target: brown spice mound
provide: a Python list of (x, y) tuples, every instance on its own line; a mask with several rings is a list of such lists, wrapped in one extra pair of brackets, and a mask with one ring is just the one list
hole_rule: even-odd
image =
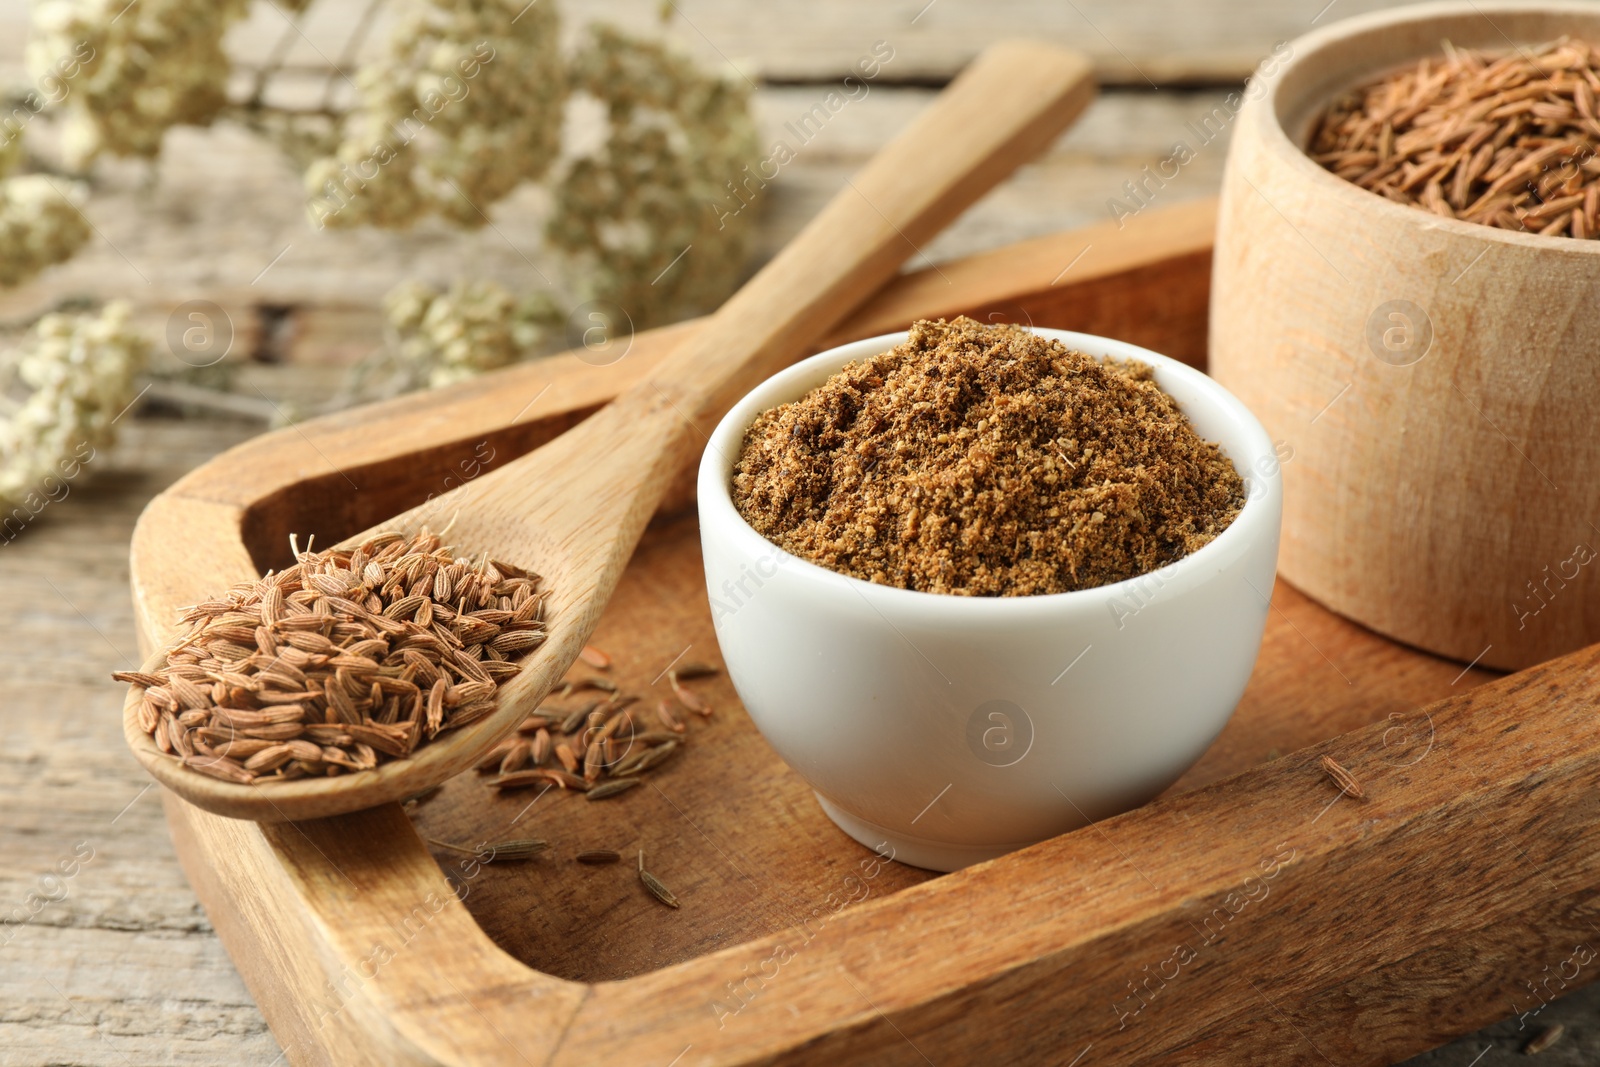
[(989, 326), (965, 318), (913, 324), (907, 341), (882, 355), (848, 365), (810, 394), (760, 415), (747, 432), (733, 478), (734, 506), (758, 532), (789, 552), (827, 568), (873, 582), (926, 592), (982, 596), (1041, 595), (1091, 588), (1148, 573), (1199, 549), (1226, 528), (1245, 503), (1244, 482), (1216, 446), (1202, 440), (1143, 364), (1107, 364), (1016, 326)]
[(1430, 57), (1358, 87), (1334, 100), (1315, 128), (1308, 151), (1312, 158), (1340, 177), (1394, 201), (1450, 217), (1508, 229), (1584, 239), (1600, 238), (1600, 108), (1600, 45), (1564, 38), (1540, 48), (1489, 54), (1446, 45), (1443, 56)]

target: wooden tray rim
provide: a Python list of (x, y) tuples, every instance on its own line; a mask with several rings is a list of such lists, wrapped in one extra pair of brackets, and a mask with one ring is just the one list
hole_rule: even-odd
[[(277, 959), (236, 959), (290, 1054), (320, 1060), (347, 1042), (349, 1027), (382, 1046), (387, 1062), (532, 1062), (511, 1035), (541, 1032), (539, 1063), (631, 1062), (646, 1053), (664, 1062), (698, 1047), (702, 1062), (822, 1061), (830, 1047), (900, 1059), (910, 1041), (897, 1025), (1058, 972), (1112, 943), (1137, 941), (1175, 921), (1191, 903), (1231, 890), (1235, 875), (1204, 864), (1204, 848), (1227, 826), (1261, 827), (1264, 806), (1326, 802), (1328, 787), (1314, 767), (1319, 756), (1371, 749), (1380, 724), (1324, 742), (1211, 787), (1171, 798), (1086, 830), (832, 915), (797, 955), (793, 989), (815, 1010), (797, 1022), (706, 1034), (673, 1005), (693, 989), (712, 1004), (750, 961), (774, 959), (794, 932), (766, 937), (620, 982), (585, 984), (544, 975), (507, 955), (476, 926), (398, 805), (306, 824), (241, 824), (193, 809), (169, 794), (164, 800), (189, 873), (204, 898), (230, 899), (214, 871), (196, 869), (197, 835), (232, 844), (240, 870), (257, 876), (253, 901), (279, 893), (283, 902), (263, 915), (212, 915), (226, 942), (256, 944), (275, 922), (286, 946)], [(197, 469), (154, 500), (139, 522), (132, 547), (135, 602), (145, 649), (159, 644), (184, 590), (197, 597), (221, 575), (255, 574), (241, 529), (253, 510), (330, 469), (328, 454), (351, 458), (350, 469), (394, 458), (400, 428), (406, 452), (457, 446), (490, 430), (463, 435), (449, 414), (469, 410), (498, 429), (527, 425), (532, 445), (586, 415), (660, 359), (694, 323), (639, 334), (628, 360), (598, 369), (569, 356), (522, 366), (421, 398), (413, 396), (323, 418), (246, 442)], [(881, 333), (933, 308), (952, 271), (962, 273), (968, 304), (998, 255), (1051, 288), (1061, 283), (1063, 254), (1085, 258), (1068, 283), (1081, 286), (1168, 257), (1208, 251), (1216, 206), (1209, 201), (1146, 213), (1115, 235), (1109, 225), (1058, 235), (902, 278), (840, 331), (840, 338)], [(396, 928), (377, 912), (414, 917), (420, 901), (430, 912), (406, 941), (444, 951), (461, 965), (445, 976), (429, 965), (433, 952), (406, 951), (376, 966), (318, 1017), (274, 994), (289, 975), (311, 980), (347, 972)], [(1541, 684), (1558, 687), (1593, 669), (1593, 648), (1429, 708), (1433, 718), (1469, 719), (1472, 711)], [(1186, 860), (1161, 863), (1162, 889), (1128, 859), (1128, 843), (1162, 836), (1197, 820), (1213, 830), (1177, 838)], [(1350, 838), (1350, 818), (1332, 818), (1296, 852), (1296, 863), (1335, 866), (1343, 853), (1376, 847)], [(1117, 871), (1114, 889), (1079, 908), (1050, 875), (1074, 862)], [(208, 547), (182, 575), (154, 573), (143, 546), (178, 536)], [(1066, 908), (1048, 928), (1007, 929), (1002, 921), (1018, 885), (1028, 887), (1032, 905)], [(1431, 788), (1392, 803), (1384, 836), (1435, 811), (1441, 799)], [(1519, 778), (1501, 765), (1467, 785), (1484, 802), (1513, 791)], [(1573, 750), (1562, 770), (1576, 774), (1594, 753)], [(885, 947), (903, 951), (904, 968), (884, 966)], [(337, 842), (346, 863), (336, 866), (326, 854)]]

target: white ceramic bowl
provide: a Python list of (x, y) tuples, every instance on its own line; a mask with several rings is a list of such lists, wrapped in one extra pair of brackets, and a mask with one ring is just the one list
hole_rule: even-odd
[(1204, 438), (1218, 443), (1248, 483), (1248, 501), (1233, 523), (1209, 545), (1158, 572), (1104, 587), (1047, 596), (984, 598), (929, 594), (867, 583), (790, 556), (749, 527), (731, 504), (729, 478), (746, 429), (760, 412), (804, 395), (848, 362), (881, 353), (906, 338), (903, 333), (863, 340), (824, 352), (771, 377), (741, 400), (715, 428), (698, 473), (698, 505), (705, 567), (716, 632), (732, 681), (755, 723), (782, 758), (812, 786), (830, 818), (857, 841), (916, 866), (948, 871), (1040, 841), (1141, 804), (1165, 789), (1196, 761), (1224, 726), (1243, 692), (1259, 649), (1275, 573), (1282, 502), (1278, 458), (1264, 429), (1241, 403), (1203, 373), (1130, 344), (1072, 332), (1035, 330), (1088, 354), (1142, 360)]

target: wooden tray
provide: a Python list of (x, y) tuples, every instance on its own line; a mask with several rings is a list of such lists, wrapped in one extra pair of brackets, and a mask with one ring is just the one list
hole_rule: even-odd
[[(1600, 885), (1596, 650), (1586, 650), (1503, 679), (1403, 648), (1330, 614), (1280, 582), (1257, 671), (1232, 723), (1198, 766), (1158, 802), (968, 871), (940, 876), (878, 860), (838, 831), (755, 731), (723, 677), (702, 685), (717, 713), (646, 787), (598, 805), (569, 794), (494, 793), (470, 773), (410, 812), (396, 805), (317, 822), (264, 826), (216, 817), (165, 796), (178, 853), (197, 892), (292, 1063), (814, 1064), (1390, 1062), (1502, 1017), (1593, 976), (1565, 971)], [(620, 364), (596, 368), (563, 356), (452, 388), (341, 414), (258, 438), (201, 467), (151, 504), (133, 538), (133, 585), (146, 648), (166, 638), (180, 606), (286, 559), (289, 531), (335, 540), (443, 490), (490, 453), (500, 463), (575, 424), (671, 348), (694, 323), (641, 334)], [(1035, 241), (904, 277), (857, 315), (835, 341), (900, 328), (913, 318), (956, 313), (1106, 333), (1203, 365), (1214, 205), (1202, 202)], [(686, 486), (651, 528), (596, 634), (624, 687), (643, 693), (674, 656), (717, 660)], [(532, 863), (485, 866), (423, 845), (426, 836), (464, 842), (539, 835), (556, 849)], [(648, 849), (652, 868), (684, 902), (672, 912), (645, 896), (630, 865), (587, 869), (569, 859), (578, 848)], [(1352, 771), (1369, 799), (1343, 797), (1317, 764), (1331, 754)], [(200, 548), (179, 570), (158, 568), (148, 545), (192, 540)]]

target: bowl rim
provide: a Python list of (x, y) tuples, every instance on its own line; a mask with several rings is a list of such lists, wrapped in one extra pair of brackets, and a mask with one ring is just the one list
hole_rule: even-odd
[(1396, 203), (1333, 174), (1310, 157), (1289, 135), (1280, 117), (1280, 87), (1293, 71), (1333, 46), (1366, 37), (1375, 37), (1398, 26), (1420, 24), (1449, 18), (1478, 17), (1494, 25), (1492, 16), (1540, 14), (1600, 16), (1600, 6), (1581, 0), (1435, 0), (1344, 18), (1294, 39), (1292, 55), (1263, 80), (1264, 91), (1245, 98), (1239, 124), (1258, 123), (1261, 144), (1320, 187), (1314, 191), (1339, 196), (1356, 210), (1375, 210), (1419, 231), (1441, 231), (1455, 236), (1492, 243), (1585, 256), (1600, 256), (1600, 240), (1579, 241), (1573, 238), (1511, 230), (1438, 215), (1418, 207)]
[[(1250, 552), (1252, 539), (1271, 538), (1275, 550), (1281, 519), (1282, 488), (1281, 463), (1266, 475), (1250, 467), (1256, 457), (1277, 452), (1267, 431), (1243, 403), (1207, 374), (1179, 361), (1129, 343), (1092, 334), (1030, 326), (1026, 329), (1094, 355), (1137, 360), (1150, 364), (1159, 377), (1176, 376), (1215, 414), (1225, 417), (1247, 444), (1236, 452), (1218, 444), (1246, 480), (1246, 504), (1225, 530), (1201, 548), (1159, 569), (1110, 584), (1060, 593), (1023, 596), (970, 596), (936, 593), (877, 584), (832, 570), (788, 552), (756, 531), (733, 506), (729, 474), (748, 426), (760, 412), (804, 395), (797, 383), (825, 370), (831, 373), (851, 361), (888, 350), (909, 336), (906, 330), (860, 339), (830, 348), (777, 372), (749, 391), (723, 416), (709, 437), (697, 473), (697, 507), (704, 541), (707, 524), (717, 522), (748, 546), (751, 557), (781, 552), (784, 568), (813, 582), (845, 583), (875, 608), (976, 621), (998, 618), (1025, 621), (1032, 616), (1053, 618), (1082, 609), (1103, 610), (1108, 601), (1138, 591), (1146, 597), (1152, 576), (1161, 575), (1161, 588), (1177, 592), (1203, 584), (1226, 567), (1211, 565)], [(1271, 589), (1256, 592), (1270, 600)]]

